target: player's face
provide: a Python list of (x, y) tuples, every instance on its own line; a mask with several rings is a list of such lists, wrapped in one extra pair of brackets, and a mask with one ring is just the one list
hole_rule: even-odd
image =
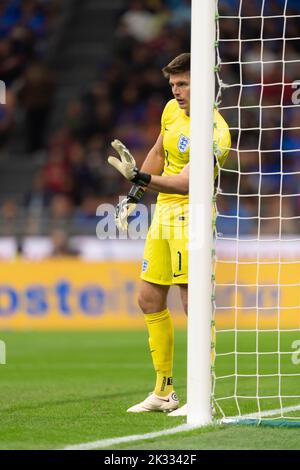
[(190, 72), (186, 72), (179, 74), (171, 74), (170, 77), (169, 82), (172, 89), (172, 92), (179, 105), (180, 108), (185, 110), (186, 114), (190, 115), (189, 114), (190, 110)]

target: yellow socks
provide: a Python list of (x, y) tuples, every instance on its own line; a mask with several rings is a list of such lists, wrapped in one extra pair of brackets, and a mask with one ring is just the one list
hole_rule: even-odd
[(173, 380), (172, 376), (173, 362), (174, 336), (174, 332), (172, 319), (169, 310), (167, 309), (160, 312), (147, 314), (144, 314), (149, 333), (149, 343), (154, 367), (157, 375), (155, 389), (154, 391), (156, 395), (163, 397), (169, 395), (173, 390)]

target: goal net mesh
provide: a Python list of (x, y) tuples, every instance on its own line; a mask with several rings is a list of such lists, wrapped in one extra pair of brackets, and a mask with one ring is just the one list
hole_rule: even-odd
[(213, 400), (217, 415), (222, 418), (239, 417), (263, 420), (300, 421), (300, 2), (296, 0), (218, 0), (217, 5), (216, 22), (217, 38), (216, 45), (217, 109), (229, 124), (232, 140), (231, 149), (224, 167), (219, 169), (214, 198), (216, 210), (213, 288), (214, 331), (213, 344)]

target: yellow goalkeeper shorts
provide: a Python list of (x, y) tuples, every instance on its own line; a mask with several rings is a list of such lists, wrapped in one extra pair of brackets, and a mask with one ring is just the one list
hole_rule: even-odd
[(143, 262), (142, 267), (141, 279), (156, 284), (164, 285), (183, 284), (188, 284), (188, 225), (174, 226), (161, 225), (155, 217), (148, 233), (145, 245)]

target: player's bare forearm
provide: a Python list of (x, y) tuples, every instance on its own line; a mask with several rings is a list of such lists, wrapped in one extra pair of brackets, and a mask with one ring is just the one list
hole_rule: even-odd
[(187, 195), (189, 191), (189, 163), (183, 169), (180, 174), (167, 176), (169, 175), (158, 176), (152, 175), (151, 180), (147, 188), (157, 191), (170, 194), (176, 194)]
[(184, 195), (188, 194), (189, 190), (189, 182), (188, 178), (184, 178), (180, 173), (179, 175), (165, 176), (160, 176), (152, 175), (151, 181), (147, 187), (151, 190), (171, 194), (179, 194)]
[[(180, 174), (176, 175), (166, 176), (158, 176), (152, 175), (151, 180), (148, 186), (149, 189), (155, 191), (171, 194), (176, 194), (187, 195), (189, 192), (189, 165), (187, 165)], [(218, 168), (216, 164), (214, 173), (215, 179), (218, 174)]]

